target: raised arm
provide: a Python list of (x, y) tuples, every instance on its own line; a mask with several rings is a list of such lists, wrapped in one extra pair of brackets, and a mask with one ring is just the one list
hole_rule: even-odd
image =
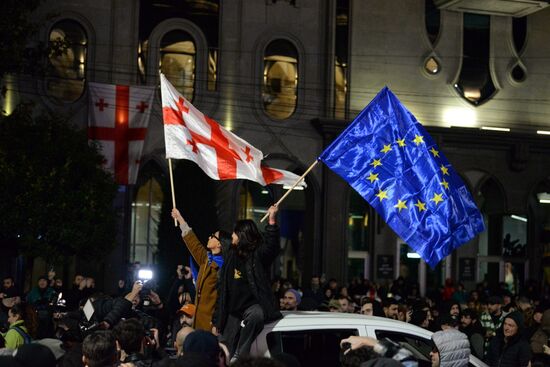
[(278, 209), (276, 206), (271, 206), (268, 210), (269, 217), (264, 236), (265, 238), (265, 243), (259, 247), (257, 251), (260, 258), (263, 263), (268, 266), (272, 263), (280, 251), (280, 233), (279, 228), (276, 222), (276, 217)]
[(173, 218), (177, 220), (179, 224), (184, 242), (195, 260), (200, 266), (208, 260), (206, 247), (201, 244), (199, 240), (194, 233), (191, 228), (181, 215), (178, 209), (173, 208), (171, 213)]

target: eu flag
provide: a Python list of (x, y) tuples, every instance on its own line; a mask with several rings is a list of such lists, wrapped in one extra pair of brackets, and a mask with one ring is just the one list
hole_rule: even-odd
[(318, 158), (348, 182), (381, 216), (391, 228), (433, 268), (452, 251), (484, 230), (483, 219), (464, 183), (423, 127), (386, 86)]

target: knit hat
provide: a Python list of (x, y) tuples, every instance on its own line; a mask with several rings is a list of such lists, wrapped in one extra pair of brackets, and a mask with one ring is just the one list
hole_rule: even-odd
[(505, 320), (507, 318), (513, 319), (516, 324), (519, 330), (523, 329), (524, 327), (524, 320), (523, 316), (520, 312), (516, 311), (513, 311), (505, 316)]
[(470, 354), (470, 344), (467, 336), (463, 333), (455, 329), (448, 329), (446, 330), (437, 332), (432, 335), (432, 339), (439, 352), (440, 363), (440, 367), (448, 367), (460, 365), (468, 365)]
[(299, 305), (301, 302), (301, 295), (297, 290), (290, 288), (284, 293), (289, 292), (290, 292), (295, 296), (296, 300), (296, 304)]
[(190, 353), (201, 353), (210, 356), (210, 357), (217, 356), (220, 351), (220, 347), (217, 338), (212, 334), (204, 330), (195, 330), (188, 335), (185, 340), (183, 345), (183, 349), (185, 354)]

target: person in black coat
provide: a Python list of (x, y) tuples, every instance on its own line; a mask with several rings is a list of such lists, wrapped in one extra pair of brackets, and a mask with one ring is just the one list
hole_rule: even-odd
[(268, 209), (269, 221), (266, 227), (265, 242), (253, 221), (249, 220), (241, 220), (236, 223), (232, 237), (232, 246), (228, 249), (223, 249), (224, 265), (219, 275), (217, 310), (213, 319), (213, 323), (220, 334), (220, 341), (228, 346), (232, 362), (249, 353), (252, 342), (261, 331), (265, 322), (270, 322), (282, 317), (279, 311), (278, 303), (271, 290), (268, 272), (272, 263), (280, 251), (279, 236), (279, 228), (276, 224), (276, 217), (277, 209), (274, 205)]
[(509, 314), (504, 318), (503, 323), (496, 336), (491, 339), (486, 358), (487, 364), (492, 367), (496, 366), (501, 367), (526, 367), (530, 365), (531, 353), (530, 345), (524, 337), (524, 323), (522, 313), (515, 311)]

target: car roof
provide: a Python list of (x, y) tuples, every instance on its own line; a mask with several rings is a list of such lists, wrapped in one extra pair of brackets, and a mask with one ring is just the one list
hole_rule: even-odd
[(404, 331), (406, 330), (418, 335), (422, 335), (428, 338), (431, 336), (432, 332), (414, 325), (400, 321), (376, 316), (370, 316), (348, 313), (313, 311), (282, 311), (283, 318), (269, 324), (265, 327), (291, 327), (296, 328), (314, 325), (333, 325), (337, 324), (342, 325), (365, 325), (378, 326), (388, 330), (394, 329)]

